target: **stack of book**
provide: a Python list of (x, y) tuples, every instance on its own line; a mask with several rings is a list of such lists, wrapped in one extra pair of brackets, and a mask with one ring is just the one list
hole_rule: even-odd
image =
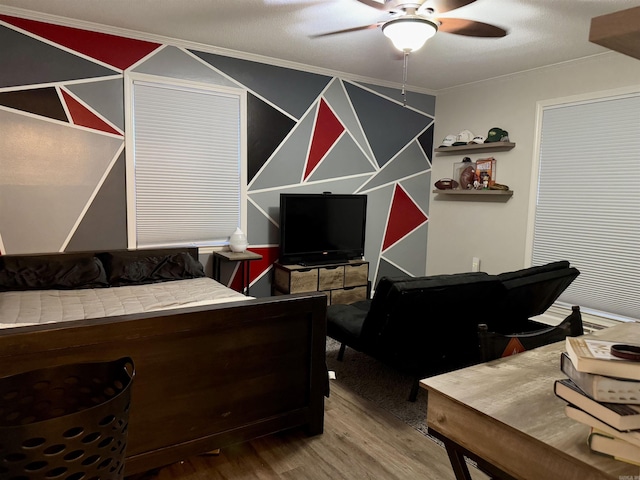
[(561, 356), (561, 370), (568, 378), (556, 380), (554, 386), (554, 393), (568, 403), (565, 408), (565, 415), (590, 427), (590, 432), (587, 439), (590, 450), (633, 464), (640, 465), (640, 362), (621, 359), (611, 354), (611, 346), (620, 342), (605, 341), (587, 337), (566, 337), (566, 351)]

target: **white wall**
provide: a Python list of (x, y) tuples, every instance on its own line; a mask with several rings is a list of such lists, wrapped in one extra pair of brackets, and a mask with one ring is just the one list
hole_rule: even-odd
[[(640, 91), (640, 61), (614, 52), (609, 52), (590, 58), (451, 89), (437, 94), (436, 109), (435, 147), (448, 134), (454, 134), (469, 128), (474, 134), (485, 136), (490, 128), (499, 127), (508, 131), (511, 141), (517, 144), (513, 150), (505, 152), (467, 154), (473, 160), (494, 156), (497, 161), (497, 182), (508, 185), (515, 193), (508, 201), (489, 201), (491, 197), (457, 196), (431, 195), (427, 257), (427, 274), (452, 273), (470, 271), (473, 257), (481, 258), (480, 270), (492, 273), (518, 269), (529, 265), (525, 250), (528, 220), (532, 161), (536, 144), (536, 120), (537, 102), (587, 93), (607, 91), (637, 86)], [(439, 155), (435, 153), (432, 169), (432, 180), (452, 176), (453, 163), (461, 161), (463, 155)]]

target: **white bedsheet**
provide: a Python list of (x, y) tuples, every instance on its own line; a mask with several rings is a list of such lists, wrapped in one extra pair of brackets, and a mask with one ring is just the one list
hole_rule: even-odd
[(20, 326), (105, 317), (194, 306), (246, 300), (250, 298), (223, 285), (208, 277), (197, 278), (143, 285), (90, 289), (68, 290), (41, 290), (0, 292), (0, 329)]

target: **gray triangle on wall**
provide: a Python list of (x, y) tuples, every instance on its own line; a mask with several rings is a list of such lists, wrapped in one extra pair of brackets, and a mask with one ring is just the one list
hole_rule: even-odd
[(295, 118), (300, 118), (317, 99), (332, 77), (283, 67), (193, 50), (194, 54), (240, 83), (248, 89), (271, 102)]
[[(44, 84), (96, 77), (109, 76), (122, 73), (118, 70), (110, 69), (86, 59), (6, 27), (0, 25), (0, 45), (11, 45), (11, 48), (0, 48), (0, 65), (2, 65), (2, 74), (0, 78), (0, 88)], [(47, 68), (42, 68), (43, 59), (46, 59)]]
[(390, 209), (393, 196), (394, 188), (393, 184), (367, 192), (367, 218), (365, 242), (365, 257), (370, 261), (370, 278), (373, 278), (378, 268), (378, 261), (380, 256), (385, 234), (386, 224)]
[(398, 268), (392, 264), (386, 261), (384, 257), (380, 257), (377, 274), (373, 283), (373, 288), (374, 290), (379, 281), (382, 277), (400, 277), (408, 275), (406, 272)]
[(344, 83), (340, 80), (336, 78), (324, 93), (324, 98), (351, 135), (370, 159), (374, 158), (368, 141), (365, 136), (360, 123), (353, 109), (344, 89)]
[(278, 149), (254, 178), (249, 186), (249, 191), (298, 184), (301, 182), (312, 132), (314, 127), (315, 113), (315, 108), (296, 125), (288, 138), (282, 143)]
[(85, 102), (110, 122), (124, 132), (124, 92), (123, 77), (117, 79), (99, 80), (95, 82), (90, 82), (64, 85), (66, 88)]
[(327, 154), (318, 165), (308, 180), (313, 181), (325, 180), (347, 176), (371, 173), (375, 173), (374, 167), (349, 135), (345, 134), (340, 138), (336, 144)]
[[(436, 97), (432, 95), (408, 91), (406, 93), (406, 101), (408, 106), (415, 108), (428, 115), (435, 116), (435, 109)], [(360, 84), (383, 95), (392, 100), (399, 102), (403, 102), (401, 90), (372, 84), (362, 83)]]
[(425, 223), (409, 234), (404, 237), (394, 245), (384, 252), (383, 258), (399, 267), (412, 276), (424, 276), (426, 271), (427, 227), (429, 223)]
[(202, 83), (239, 88), (241, 85), (225, 76), (220, 73), (206, 63), (192, 56), (179, 48), (172, 46), (165, 46), (155, 52), (132, 70), (136, 72), (181, 79)]
[(103, 250), (127, 249), (127, 216), (126, 193), (125, 157), (124, 149), (116, 162), (115, 162), (103, 184), (73, 235), (66, 248), (67, 251), (79, 251), (105, 249)]
[[(3, 174), (7, 183), (0, 190), (6, 201), (0, 202), (0, 220), (3, 242), (8, 253), (15, 252), (26, 253), (59, 251), (63, 246), (114, 157), (123, 144), (123, 139), (102, 134), (21, 114), (0, 110), (0, 127), (6, 123), (11, 124), (13, 132), (19, 132), (11, 136), (0, 135), (0, 149), (3, 153), (6, 170)], [(68, 154), (68, 145), (83, 145), (83, 157)], [(40, 144), (47, 144), (50, 148), (44, 149), (34, 144), (30, 132), (37, 131)], [(29, 158), (30, 169), (21, 168), (22, 158)], [(42, 225), (47, 225), (47, 234), (42, 236)]]
[(272, 215), (276, 215), (279, 208), (275, 209), (272, 206), (266, 217), (250, 200), (247, 204), (247, 223), (250, 227), (247, 233), (247, 237), (250, 245), (261, 245), (259, 246), (276, 245), (279, 243), (279, 230), (277, 225), (279, 222), (279, 218), (272, 218)]
[(418, 206), (422, 211), (428, 214), (430, 205), (431, 179), (432, 174), (430, 170), (403, 180), (400, 183), (406, 192)]
[(351, 83), (345, 83), (346, 90), (358, 117), (361, 121), (364, 131), (374, 153), (376, 161), (381, 168), (388, 162), (409, 143), (413, 140), (433, 122), (432, 118), (414, 110), (405, 108), (378, 95)]
[(382, 168), (363, 188), (370, 189), (400, 180), (420, 172), (430, 169), (431, 166), (422, 149), (417, 142), (413, 141), (402, 151)]

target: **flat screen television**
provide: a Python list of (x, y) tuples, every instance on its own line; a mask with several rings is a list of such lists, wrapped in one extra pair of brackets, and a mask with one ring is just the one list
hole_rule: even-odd
[(364, 253), (367, 196), (356, 194), (280, 194), (280, 262), (284, 264), (293, 264), (314, 265), (339, 262), (362, 257)]

